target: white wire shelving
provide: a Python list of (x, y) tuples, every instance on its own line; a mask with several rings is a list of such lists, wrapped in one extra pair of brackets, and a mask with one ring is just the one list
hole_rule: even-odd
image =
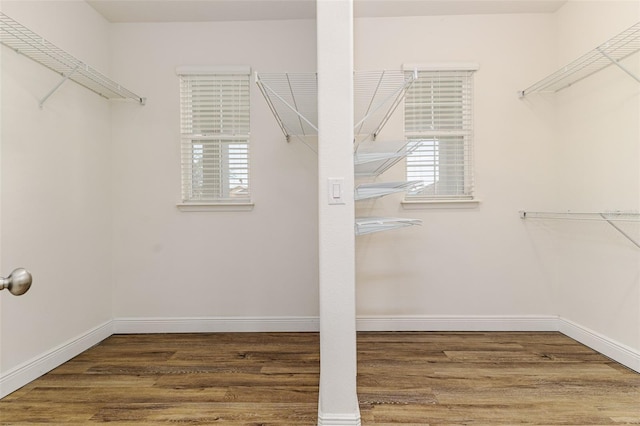
[(365, 139), (370, 136), (375, 140), (402, 101), (408, 89), (417, 78), (417, 70), (412, 73), (401, 70), (386, 70), (382, 71), (355, 71), (354, 76), (354, 115), (355, 119), (354, 130), (357, 139)]
[(359, 144), (354, 154), (354, 169), (356, 177), (376, 177), (385, 172), (418, 148), (420, 144), (413, 143), (411, 144), (407, 141), (396, 142), (394, 141), (386, 141), (384, 142), (367, 142)]
[(255, 80), (281, 129), (289, 142), (291, 136), (317, 136), (318, 129), (317, 120), (317, 73), (255, 73)]
[(66, 81), (70, 80), (90, 90), (107, 99), (118, 99), (133, 100), (144, 106), (145, 99), (122, 86), (80, 60), (45, 39), (0, 11), (0, 43), (54, 71), (63, 77), (54, 88), (41, 98), (39, 103), (41, 108), (48, 98)]
[[(412, 148), (407, 148), (407, 141), (396, 143), (369, 143), (376, 138), (402, 101), (411, 84), (417, 77), (417, 72), (410, 73), (401, 70), (393, 71), (382, 71), (354, 72), (354, 168), (356, 178), (374, 178), (386, 171), (419, 145), (413, 143)], [(288, 141), (294, 136), (298, 138), (313, 151), (312, 141), (318, 134), (318, 77), (317, 73), (255, 73), (255, 80), (278, 124)], [(373, 182), (359, 184), (354, 191), (354, 200), (370, 199), (417, 188), (422, 182)], [(355, 235), (362, 235), (420, 224), (421, 220), (413, 219), (380, 217), (355, 218)]]
[[(288, 140), (293, 136), (303, 137), (317, 136), (318, 128), (317, 124), (318, 78), (317, 73), (255, 73), (255, 80), (280, 127)], [(357, 137), (376, 137), (385, 125), (404, 97), (406, 91), (417, 76), (400, 70), (354, 72), (354, 132)]]
[(417, 219), (386, 217), (360, 217), (355, 219), (355, 232), (356, 236), (359, 236), (377, 232), (392, 230), (417, 225), (421, 225), (421, 221)]
[(521, 98), (529, 94), (539, 92), (557, 92), (568, 87), (577, 82), (611, 65), (615, 65), (634, 79), (640, 82), (640, 78), (619, 62), (640, 51), (640, 21), (634, 25), (567, 65), (518, 93)]
[[(389, 141), (382, 142), (376, 141), (368, 141), (358, 144), (354, 154), (354, 172), (357, 179), (373, 179), (379, 176), (404, 158), (414, 150), (418, 148), (419, 144), (403, 141), (399, 142)], [(388, 195), (401, 192), (409, 192), (422, 189), (423, 181), (377, 182), (359, 184), (355, 190), (355, 201), (382, 197)], [(421, 224), (420, 220), (414, 219), (387, 217), (366, 217), (356, 219), (356, 235), (360, 235), (396, 229)]]
[(618, 211), (610, 212), (546, 212), (524, 211), (519, 212), (521, 219), (565, 220), (584, 221), (594, 221), (605, 222), (612, 226), (617, 231), (637, 247), (640, 248), (640, 242), (619, 226), (616, 222), (629, 222), (640, 223), (640, 213), (632, 212), (622, 212)]
[[(399, 142), (375, 142), (369, 141), (358, 145), (354, 155), (354, 170), (356, 178), (376, 178), (408, 155), (413, 150), (417, 148), (418, 144), (410, 144), (406, 141)], [(359, 201), (373, 198), (377, 198), (395, 193), (421, 189), (424, 183), (420, 181), (404, 181), (400, 182), (378, 182), (362, 183), (355, 188), (355, 200)], [(362, 235), (391, 230), (416, 225), (421, 225), (421, 221), (417, 219), (386, 217), (362, 217), (356, 219), (356, 235)]]
[(402, 192), (416, 192), (423, 188), (424, 185), (422, 181), (401, 181), (397, 182), (376, 182), (359, 184), (355, 190), (355, 201), (382, 197), (390, 194)]

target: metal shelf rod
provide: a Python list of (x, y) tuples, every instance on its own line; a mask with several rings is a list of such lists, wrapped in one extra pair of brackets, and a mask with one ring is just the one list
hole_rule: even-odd
[(631, 222), (640, 223), (640, 213), (622, 212), (603, 212), (591, 213), (569, 212), (539, 212), (519, 211), (521, 219), (539, 219), (562, 220), (596, 221), (605, 222), (612, 226), (618, 232), (637, 247), (640, 248), (640, 242), (637, 241), (614, 222)]
[(640, 213), (615, 211), (613, 212), (547, 212), (525, 211), (521, 211), (519, 212), (521, 219), (541, 219), (564, 220), (576, 220), (599, 221), (635, 222), (640, 222)]

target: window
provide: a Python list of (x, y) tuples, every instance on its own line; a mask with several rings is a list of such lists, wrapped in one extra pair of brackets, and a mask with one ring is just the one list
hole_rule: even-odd
[(180, 84), (182, 193), (183, 203), (250, 203), (249, 146), (250, 122), (249, 118), (250, 102), (249, 98), (250, 72), (249, 68), (243, 67), (205, 69), (204, 68), (178, 68)]
[(473, 73), (476, 67), (465, 67), (465, 69), (452, 69), (448, 67), (440, 69), (418, 70), (418, 76), (407, 92), (404, 103), (404, 114), (405, 136), (408, 141), (408, 149), (411, 153), (406, 160), (406, 170), (407, 180), (423, 182), (423, 187), (419, 192), (407, 194), (407, 200), (472, 200), (474, 193), (473, 173), (472, 118)]

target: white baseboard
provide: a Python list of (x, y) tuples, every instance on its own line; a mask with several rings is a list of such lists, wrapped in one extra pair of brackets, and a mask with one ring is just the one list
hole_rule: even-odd
[[(136, 318), (117, 318), (113, 320), (113, 329), (116, 334), (151, 333), (186, 333), (209, 332), (317, 332), (319, 328), (319, 317), (212, 317), (152, 318), (138, 317)], [(358, 316), (357, 321), (357, 331), (557, 331), (557, 317), (553, 316)]]
[(357, 321), (357, 331), (363, 331), (557, 331), (557, 316), (459, 316), (435, 315), (433, 316), (358, 316)]
[(319, 317), (219, 317), (147, 318), (141, 317), (139, 318), (117, 318), (113, 320), (113, 329), (115, 334), (152, 333), (188, 333), (221, 332), (317, 332), (319, 328)]
[[(205, 317), (203, 318), (117, 318), (92, 329), (83, 334), (60, 345), (0, 375), (0, 399), (88, 349), (113, 334), (149, 333), (222, 332), (317, 332), (319, 328), (319, 317)], [(544, 316), (361, 316), (357, 318), (357, 330), (362, 331), (558, 331), (618, 362), (640, 373), (640, 351), (629, 347), (563, 318)], [(360, 423), (350, 423), (356, 419), (340, 419), (326, 413), (322, 425), (355, 425)]]
[(113, 334), (112, 327), (112, 322), (108, 321), (58, 346), (15, 367), (0, 375), (0, 399), (57, 367), (90, 348)]
[(563, 318), (558, 318), (558, 331), (579, 342), (587, 346), (629, 368), (640, 373), (640, 351), (636, 350), (571, 321)]
[(340, 414), (324, 413), (319, 411), (318, 415), (318, 419), (317, 426), (361, 426), (361, 421), (359, 413), (349, 414), (351, 415), (344, 414)]

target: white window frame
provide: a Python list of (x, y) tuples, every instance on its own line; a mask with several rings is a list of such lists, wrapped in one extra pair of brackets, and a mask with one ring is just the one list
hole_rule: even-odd
[[(478, 64), (468, 63), (452, 63), (425, 65), (406, 64), (402, 67), (407, 72), (417, 72), (418, 78), (409, 89), (404, 101), (404, 113), (405, 137), (413, 149), (406, 159), (406, 180), (422, 180), (424, 184), (420, 192), (406, 194), (403, 204), (406, 207), (425, 205), (444, 206), (475, 207), (478, 201), (475, 195), (473, 161), (473, 74), (478, 68)], [(447, 83), (456, 90), (449, 99), (449, 94), (439, 95), (440, 85), (444, 90)], [(455, 101), (454, 106), (448, 110), (443, 102)], [(453, 109), (455, 114), (446, 113)], [(422, 89), (425, 93), (415, 93)], [(421, 100), (419, 96), (424, 96), (426, 100)], [(426, 115), (425, 119), (420, 118), (422, 114)]]
[(237, 67), (180, 67), (176, 69), (180, 84), (180, 111), (182, 202), (177, 205), (182, 210), (188, 211), (217, 210), (249, 210), (253, 207), (250, 191), (250, 82), (251, 72), (250, 67), (241, 66)]

